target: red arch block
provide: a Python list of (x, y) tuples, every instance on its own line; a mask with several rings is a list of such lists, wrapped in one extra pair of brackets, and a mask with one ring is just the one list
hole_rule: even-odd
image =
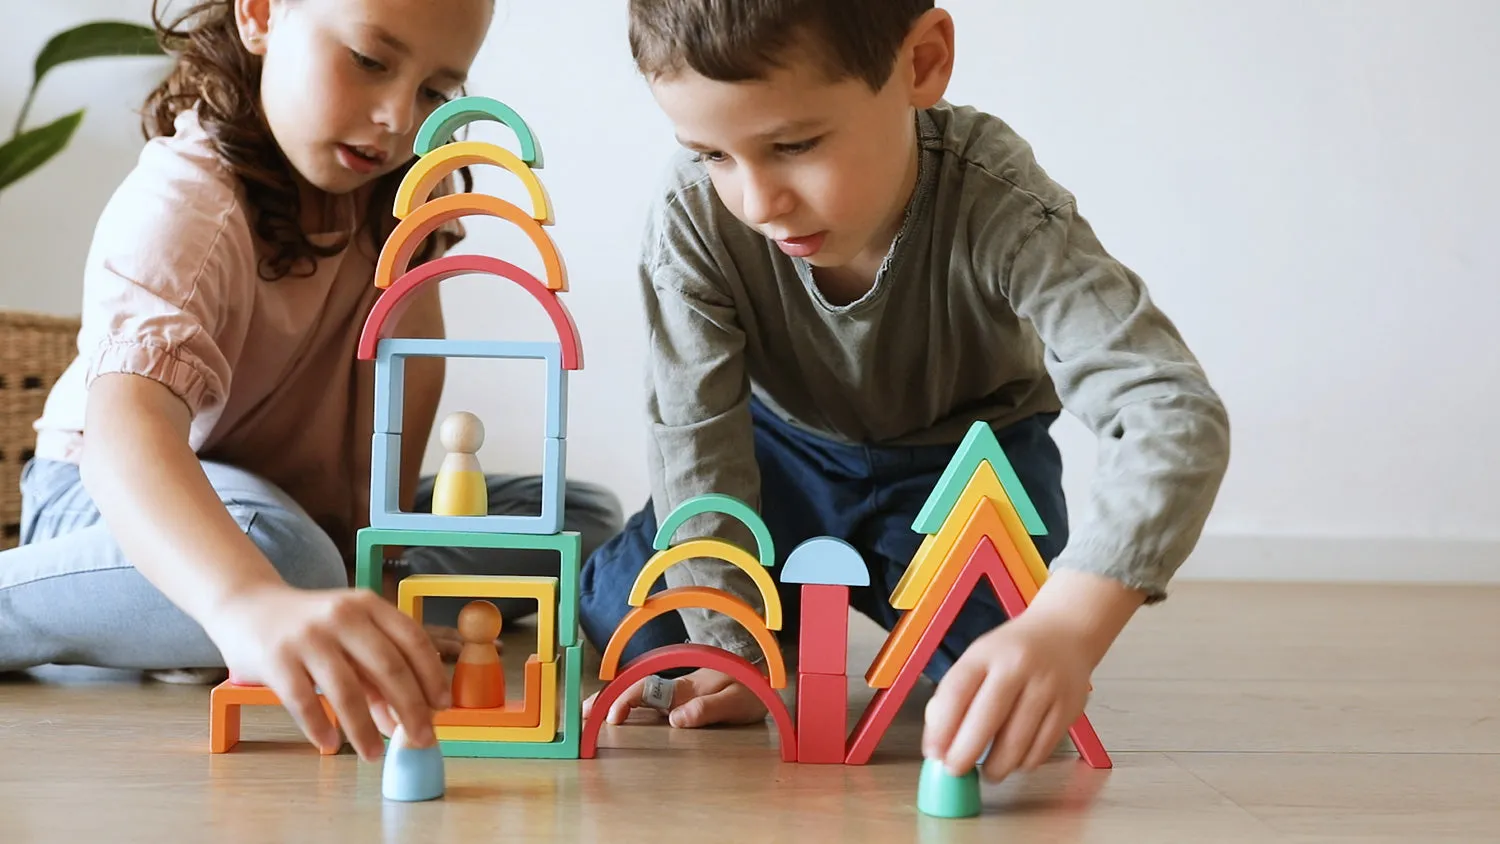
[(469, 273), (488, 274), (511, 281), (527, 291), (546, 311), (558, 335), (563, 370), (579, 370), (583, 366), (578, 330), (571, 314), (555, 291), (550, 290), (532, 274), (513, 264), (491, 256), (476, 254), (457, 254), (447, 256), (421, 265), (405, 273), (378, 298), (366, 320), (358, 345), (357, 356), (359, 360), (375, 360), (379, 340), (390, 337), (413, 295), (428, 284), (437, 283), (457, 275)]
[(749, 662), (720, 648), (693, 643), (657, 647), (629, 663), (598, 695), (581, 732), (579, 758), (588, 759), (596, 757), (598, 735), (611, 706), (632, 684), (651, 674), (670, 669), (707, 667), (726, 673), (755, 693), (766, 706), (775, 720), (779, 732), (781, 759), (786, 762), (795, 762), (797, 758), (796, 732), (790, 714), (768, 682)]

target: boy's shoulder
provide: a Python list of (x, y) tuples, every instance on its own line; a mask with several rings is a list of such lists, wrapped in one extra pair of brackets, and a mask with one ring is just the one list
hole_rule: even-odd
[(954, 197), (1002, 200), (1030, 206), (1043, 214), (1076, 201), (1072, 193), (1052, 179), (1038, 161), (1033, 148), (1008, 122), (993, 114), (974, 107), (943, 101), (919, 114), (919, 142), (924, 150), (938, 155), (941, 179), (946, 182), (958, 182), (962, 190), (947, 192)]

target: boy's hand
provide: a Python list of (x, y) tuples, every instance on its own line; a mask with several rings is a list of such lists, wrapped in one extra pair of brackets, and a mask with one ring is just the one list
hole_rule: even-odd
[[(674, 681), (674, 692), (668, 719), (671, 726), (679, 728), (694, 728), (720, 724), (749, 724), (762, 721), (769, 711), (755, 694), (728, 675), (713, 669), (701, 668)], [(617, 725), (624, 722), (632, 709), (643, 706), (642, 693), (645, 679), (635, 683), (614, 702), (606, 718), (607, 723)], [(597, 692), (584, 703), (583, 716), (587, 719), (597, 696)]]
[(924, 757), (942, 760), (950, 773), (960, 775), (973, 768), (987, 747), (991, 747), (982, 770), (984, 778), (997, 782), (1018, 769), (1030, 770), (1043, 763), (1085, 707), (1091, 673), (1144, 599), (1144, 593), (1098, 575), (1066, 570), (1053, 572), (1024, 613), (975, 640), (943, 678), (927, 706), (923, 746)]
[(236, 682), (266, 685), (274, 691), (310, 741), (321, 748), (338, 746), (339, 736), (316, 697), (315, 687), (329, 700), (349, 741), (366, 762), (380, 757), (383, 750), (382, 733), (390, 734), (398, 721), (417, 748), (434, 743), (433, 712), (451, 705), (448, 681), (428, 635), (419, 624), (367, 589), (304, 590), (278, 585), (257, 588), (238, 595), (212, 615), (207, 631), (219, 648)]
[(1047, 759), (1065, 731), (1083, 710), (1092, 666), (1086, 656), (1087, 647), (1067, 630), (1050, 626), (1040, 617), (1032, 620), (1027, 613), (977, 639), (945, 675), (927, 706), (923, 748), (924, 757), (941, 759), (950, 773), (957, 775), (970, 770), (993, 742), (981, 772), (987, 780), (999, 781), (1018, 768), (1029, 771)]

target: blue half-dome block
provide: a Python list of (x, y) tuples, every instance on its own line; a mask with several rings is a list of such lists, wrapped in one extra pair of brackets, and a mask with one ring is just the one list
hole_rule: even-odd
[(870, 575), (862, 557), (856, 549), (846, 541), (830, 536), (807, 539), (793, 550), (784, 564), (780, 579), (783, 583), (793, 583), (856, 586), (870, 586)]
[(413, 748), (407, 744), (404, 731), (398, 726), (392, 736), (385, 755), (382, 778), (382, 795), (387, 800), (406, 802), (428, 801), (442, 797), (445, 790), (444, 764), (441, 749), (437, 743), (427, 748)]

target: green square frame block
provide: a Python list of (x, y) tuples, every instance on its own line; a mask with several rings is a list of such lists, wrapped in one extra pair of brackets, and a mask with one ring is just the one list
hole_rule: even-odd
[(935, 534), (956, 505), (970, 479), (983, 461), (987, 460), (995, 471), (1005, 492), (1010, 498), (1028, 533), (1033, 536), (1046, 536), (1048, 532), (1045, 525), (993, 431), (984, 421), (976, 421), (971, 426), (913, 523), (913, 531), (923, 534)]
[(578, 612), (581, 557), (581, 534), (577, 531), (566, 531), (555, 534), (528, 534), (437, 531), (367, 527), (357, 532), (355, 586), (382, 594), (383, 550), (387, 547), (445, 547), (557, 551), (560, 557), (558, 600), (558, 647), (566, 648), (579, 644)]
[(583, 646), (579, 644), (563, 649), (563, 692), (561, 701), (562, 721), (558, 737), (550, 742), (511, 742), (439, 741), (443, 757), (485, 758), (579, 759), (582, 722), (581, 709), (582, 703), (581, 690), (582, 686)]

